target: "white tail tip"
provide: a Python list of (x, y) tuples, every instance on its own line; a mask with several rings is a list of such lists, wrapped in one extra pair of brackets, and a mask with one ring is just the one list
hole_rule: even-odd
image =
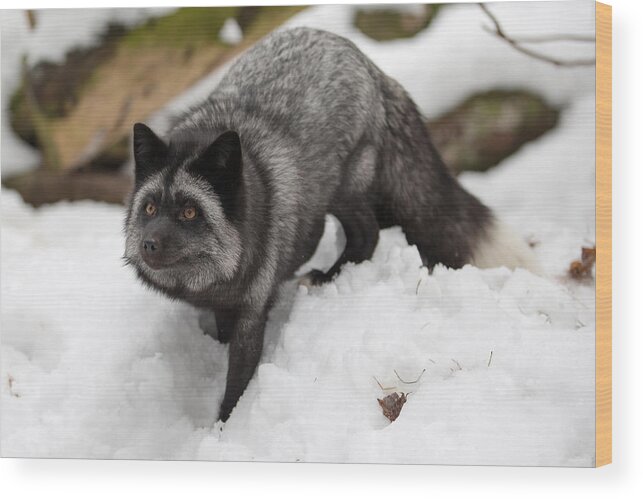
[(495, 219), (480, 240), (475, 248), (471, 263), (480, 268), (493, 268), (503, 266), (512, 269), (519, 268), (523, 268), (530, 271), (535, 274), (542, 276), (543, 272), (533, 252), (526, 242), (522, 239), (510, 228)]

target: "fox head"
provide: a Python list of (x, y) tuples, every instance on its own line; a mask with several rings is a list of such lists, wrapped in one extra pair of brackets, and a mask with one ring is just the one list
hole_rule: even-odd
[(136, 268), (138, 275), (147, 283), (166, 290), (199, 292), (214, 284), (232, 279), (239, 267), (241, 256), (241, 240), (238, 224), (243, 214), (243, 164), (240, 137), (235, 131), (228, 131), (207, 140), (190, 137), (180, 138), (167, 144), (145, 125), (138, 123), (134, 126), (133, 140), (135, 167), (135, 184), (125, 224), (126, 241), (125, 260)]

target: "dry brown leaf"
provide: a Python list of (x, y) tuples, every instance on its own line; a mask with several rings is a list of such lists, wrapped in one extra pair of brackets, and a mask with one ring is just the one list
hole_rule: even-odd
[(398, 417), (404, 404), (406, 403), (407, 399), (406, 394), (402, 393), (393, 393), (381, 399), (377, 399), (382, 409), (384, 416), (388, 418), (391, 422), (395, 421)]
[(591, 248), (582, 247), (581, 255), (581, 259), (573, 261), (570, 265), (569, 274), (572, 278), (579, 280), (589, 277), (591, 277), (593, 267), (596, 260), (596, 249), (595, 246)]

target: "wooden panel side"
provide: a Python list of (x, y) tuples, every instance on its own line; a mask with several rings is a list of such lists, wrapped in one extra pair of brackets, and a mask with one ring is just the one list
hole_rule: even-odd
[(611, 147), (612, 139), (612, 35), (611, 6), (597, 2), (596, 7), (596, 192), (596, 220), (597, 242), (596, 279), (596, 466), (601, 466), (612, 462), (612, 288), (612, 232), (611, 228), (612, 212), (612, 151)]

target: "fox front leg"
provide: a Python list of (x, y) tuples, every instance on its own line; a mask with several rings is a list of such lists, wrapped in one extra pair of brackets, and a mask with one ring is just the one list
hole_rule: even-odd
[(229, 307), (215, 307), (213, 310), (207, 309), (203, 311), (199, 317), (199, 325), (204, 333), (223, 344), (227, 344), (230, 340), (239, 316), (237, 309)]
[(267, 309), (258, 314), (244, 312), (240, 313), (230, 340), (229, 360), (226, 389), (220, 409), (219, 418), (223, 423), (227, 420), (247, 386), (255, 371), (261, 356), (263, 345), (265, 327), (267, 320)]
[(209, 336), (216, 340), (218, 339), (218, 326), (214, 311), (209, 309), (205, 309), (200, 311), (198, 319), (199, 326), (205, 335)]

